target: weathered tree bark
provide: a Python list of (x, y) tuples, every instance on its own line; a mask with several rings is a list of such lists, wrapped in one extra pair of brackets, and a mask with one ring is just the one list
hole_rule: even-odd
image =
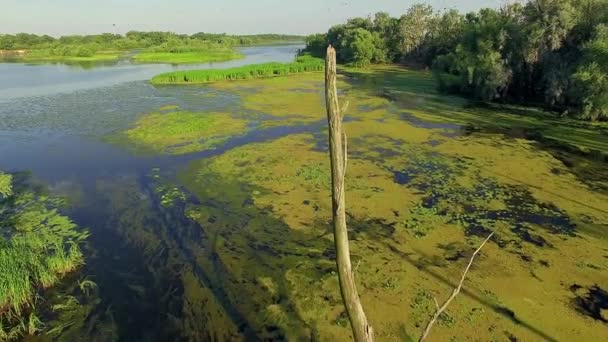
[(336, 50), (330, 45), (327, 49), (325, 83), (326, 103), (329, 128), (329, 145), (332, 180), (332, 211), (337, 265), (341, 294), (351, 325), (355, 342), (374, 341), (372, 328), (368, 322), (359, 298), (351, 264), (345, 210), (345, 192), (344, 185), (347, 160), (347, 147), (346, 138), (342, 130), (342, 116), (339, 105), (336, 80)]

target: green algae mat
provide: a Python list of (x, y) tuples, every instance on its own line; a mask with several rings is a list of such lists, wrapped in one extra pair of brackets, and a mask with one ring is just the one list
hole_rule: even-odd
[[(435, 309), (434, 298), (441, 302), (450, 295), (473, 251), (490, 232), (495, 233), (473, 265), (460, 295), (440, 318), (432, 333), (433, 340), (606, 340), (608, 336), (608, 182), (606, 126), (556, 119), (536, 109), (480, 106), (437, 93), (429, 73), (389, 67), (364, 71), (344, 70), (340, 82), (341, 99), (348, 103), (344, 126), (348, 139), (348, 166), (346, 178), (347, 212), (356, 279), (364, 307), (380, 341), (416, 340)], [(125, 240), (140, 247), (156, 280), (168, 294), (181, 293), (170, 306), (180, 318), (167, 325), (190, 338), (292, 340), (350, 341), (351, 330), (339, 294), (331, 229), (329, 174), (322, 74), (306, 74), (268, 79), (215, 83), (201, 88), (238, 99), (217, 111), (199, 112), (170, 107), (141, 116), (131, 128), (107, 138), (131, 151), (171, 156), (192, 156), (173, 170), (151, 169), (148, 175), (150, 197), (161, 213), (160, 218), (149, 217), (134, 179), (121, 179), (122, 184), (97, 183), (99, 189), (117, 209), (110, 219), (123, 232)], [(151, 228), (158, 219), (166, 223)], [(203, 158), (199, 153), (214, 150)]]

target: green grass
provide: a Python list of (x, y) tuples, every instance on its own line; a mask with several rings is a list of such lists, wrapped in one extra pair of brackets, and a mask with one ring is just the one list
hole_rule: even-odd
[[(47, 289), (57, 284), (63, 276), (79, 267), (84, 261), (79, 245), (88, 235), (82, 231), (68, 218), (60, 214), (57, 208), (62, 204), (61, 200), (32, 191), (19, 184), (13, 189), (13, 193), (0, 200), (0, 321), (4, 329), (12, 329), (23, 321), (22, 314), (30, 314), (30, 320), (27, 331), (35, 330), (38, 320), (32, 320), (36, 299), (42, 289)], [(28, 308), (26, 313), (23, 308)]]
[(200, 70), (180, 71), (161, 74), (154, 77), (151, 81), (152, 84), (198, 84), (218, 81), (231, 80), (239, 80), (277, 76), (324, 70), (324, 60), (306, 56), (302, 56), (292, 63), (275, 63), (255, 64), (246, 66), (228, 69), (218, 69)]
[(133, 57), (133, 61), (141, 63), (163, 63), (178, 64), (201, 63), (226, 61), (245, 57), (243, 55), (231, 49), (227, 49), (225, 50), (217, 50), (197, 51), (173, 53), (174, 52), (143, 52)]

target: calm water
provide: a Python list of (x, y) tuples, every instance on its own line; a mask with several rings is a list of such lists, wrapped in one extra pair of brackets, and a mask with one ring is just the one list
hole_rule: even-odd
[(128, 127), (139, 114), (153, 111), (164, 105), (177, 105), (187, 110), (211, 110), (230, 107), (236, 100), (220, 93), (212, 101), (199, 95), (210, 90), (199, 87), (164, 87), (156, 88), (148, 84), (147, 80), (159, 73), (177, 69), (222, 68), (273, 61), (284, 62), (293, 60), (295, 53), (301, 46), (250, 47), (241, 49), (246, 58), (227, 62), (180, 66), (161, 64), (138, 65), (123, 61), (114, 65), (91, 68), (59, 64), (32, 65), (16, 63), (0, 63), (0, 169), (7, 171), (31, 170), (35, 177), (51, 182), (62, 181), (66, 176), (91, 179), (96, 176), (131, 171), (139, 165), (147, 166), (151, 161), (145, 158), (137, 158), (120, 148), (103, 143), (100, 138), (112, 132)]
[[(30, 171), (33, 178), (46, 184), (55, 194), (68, 196), (73, 204), (68, 214), (80, 225), (89, 228), (91, 232), (87, 255), (87, 265), (83, 273), (99, 284), (101, 301), (94, 310), (95, 316), (83, 330), (97, 331), (103, 341), (109, 336), (98, 331), (113, 330), (111, 336), (124, 340), (170, 340), (177, 335), (162, 327), (168, 314), (178, 315), (178, 310), (164, 306), (167, 301), (158, 300), (167, 291), (173, 291), (171, 281), (159, 284), (152, 278), (153, 267), (142, 256), (146, 253), (128, 245), (124, 237), (146, 228), (154, 232), (155, 236), (166, 236), (168, 240), (160, 242), (164, 249), (173, 249), (174, 258), (185, 264), (194, 258), (191, 249), (185, 247), (199, 228), (183, 217), (183, 207), (173, 211), (158, 207), (149, 175), (151, 169), (159, 167), (166, 176), (192, 160), (220, 153), (227, 149), (254, 141), (260, 141), (295, 132), (312, 130), (319, 125), (270, 129), (261, 134), (254, 132), (230, 141), (221, 149), (184, 156), (137, 156), (120, 147), (104, 143), (103, 136), (127, 128), (138, 115), (156, 110), (163, 105), (178, 105), (185, 110), (208, 111), (233, 108), (238, 100), (230, 95), (203, 87), (190, 86), (154, 88), (146, 81), (158, 73), (179, 69), (223, 68), (255, 63), (292, 61), (299, 45), (243, 48), (244, 59), (220, 63), (180, 66), (160, 64), (133, 64), (126, 61), (96, 67), (58, 64), (31, 65), (18, 63), (0, 63), (0, 171)], [(200, 270), (195, 270), (198, 279), (209, 288), (225, 311), (231, 312), (229, 305), (222, 305), (225, 298), (222, 290), (205, 281), (208, 277)], [(139, 216), (137, 220), (115, 222), (125, 208)], [(243, 323), (242, 334), (248, 335), (247, 322)], [(200, 96), (207, 92), (215, 92), (213, 97)], [(232, 320), (239, 323), (238, 314), (234, 313)], [(126, 197), (135, 198), (135, 202), (127, 202)]]

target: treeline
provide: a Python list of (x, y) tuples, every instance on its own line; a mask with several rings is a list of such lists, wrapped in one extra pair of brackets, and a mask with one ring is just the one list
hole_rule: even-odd
[(229, 35), (225, 34), (197, 33), (192, 35), (178, 34), (170, 32), (144, 32), (132, 31), (124, 35), (107, 33), (96, 35), (78, 35), (64, 36), (57, 38), (46, 35), (40, 35), (20, 33), (14, 35), (8, 34), (0, 34), (0, 50), (46, 50), (49, 54), (54, 55), (88, 57), (93, 55), (98, 51), (140, 49), (151, 49), (156, 51), (173, 52), (185, 52), (201, 50), (209, 48), (226, 47), (293, 41), (302, 41), (303, 37), (291, 35), (270, 34), (248, 35)]
[(326, 33), (307, 37), (305, 51), (321, 58), (328, 43), (336, 47), (339, 61), (359, 66), (374, 63), (403, 62), (420, 64), (432, 68), (441, 88), (446, 91), (457, 92), (480, 100), (542, 104), (548, 109), (590, 120), (608, 120), (608, 0), (531, 0), (524, 3), (517, 2), (506, 5), (499, 9), (486, 8), (464, 15), (455, 10), (438, 12), (428, 5), (420, 4), (414, 5), (401, 17), (395, 18), (381, 11), (373, 17), (349, 19), (345, 24), (334, 26)]

